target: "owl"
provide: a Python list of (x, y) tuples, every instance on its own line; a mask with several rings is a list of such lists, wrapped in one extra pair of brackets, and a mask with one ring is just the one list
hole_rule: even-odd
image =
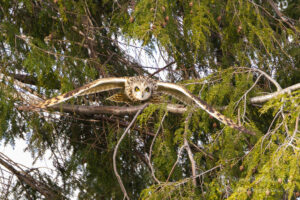
[(243, 127), (236, 124), (233, 120), (228, 118), (209, 105), (204, 101), (197, 97), (191, 93), (185, 88), (179, 85), (173, 83), (169, 83), (158, 81), (148, 77), (138, 76), (133, 77), (111, 78), (102, 78), (94, 81), (85, 85), (74, 90), (53, 98), (47, 100), (41, 103), (34, 106), (34, 107), (39, 108), (45, 108), (53, 106), (65, 101), (73, 97), (87, 95), (111, 90), (120, 89), (123, 91), (113, 96), (108, 99), (115, 101), (134, 103), (151, 102), (155, 102), (155, 99), (161, 94), (165, 94), (170, 95), (175, 98), (187, 105), (195, 105), (199, 107), (205, 111), (210, 115), (226, 125), (237, 130), (251, 135), (255, 135), (255, 133)]

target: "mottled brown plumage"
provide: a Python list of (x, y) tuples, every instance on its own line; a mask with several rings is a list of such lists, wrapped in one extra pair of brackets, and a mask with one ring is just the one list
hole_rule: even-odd
[(105, 91), (109, 90), (120, 89), (125, 93), (123, 94), (118, 94), (114, 97), (111, 97), (111, 100), (121, 101), (126, 103), (135, 102), (153, 102), (157, 101), (158, 94), (162, 93), (170, 95), (188, 105), (196, 105), (204, 110), (209, 114), (221, 122), (239, 131), (244, 132), (248, 134), (255, 135), (255, 133), (243, 127), (236, 124), (233, 120), (226, 117), (209, 105), (204, 101), (190, 93), (187, 89), (179, 85), (171, 83), (160, 82), (150, 78), (141, 76), (134, 77), (112, 78), (105, 78), (96, 80), (92, 82), (74, 90), (56, 97), (52, 98), (41, 103), (42, 104), (35, 105), (35, 107), (40, 108), (45, 108), (53, 106), (65, 101), (73, 97), (86, 95)]

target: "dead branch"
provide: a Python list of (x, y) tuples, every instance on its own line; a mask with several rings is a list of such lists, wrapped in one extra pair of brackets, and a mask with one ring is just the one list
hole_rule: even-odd
[[(89, 106), (75, 105), (65, 104), (62, 104), (54, 106), (48, 108), (48, 110), (64, 112), (84, 115), (101, 114), (107, 114), (122, 115), (129, 114), (133, 115), (134, 114), (142, 108), (145, 104), (138, 105), (134, 106), (125, 107), (115, 106)], [(186, 110), (185, 106), (180, 104), (168, 104), (167, 107), (167, 111), (172, 113), (183, 114)], [(42, 110), (33, 106), (21, 106), (17, 108), (20, 110), (27, 111), (44, 111)]]
[[(76, 111), (76, 109), (72, 111), (72, 106), (75, 106), (73, 105), (65, 104), (68, 109), (64, 110), (60, 109), (55, 110), (58, 111), (63, 111), (67, 113), (70, 113), (83, 116), (86, 115), (90, 115), (94, 114), (91, 120), (85, 117), (75, 116), (68, 116), (71, 118), (82, 121), (92, 122), (94, 123), (102, 121), (106, 121), (110, 123), (116, 123), (120, 126), (122, 127), (126, 127), (130, 124), (127, 121), (118, 119), (119, 118), (113, 117), (109, 117), (101, 114), (114, 114), (114, 106), (108, 106), (108, 108), (109, 109), (105, 109), (107, 106), (103, 106), (105, 111), (106, 112), (101, 112), (101, 108), (99, 112), (95, 112), (91, 111), (93, 109), (89, 107), (91, 106), (79, 106), (77, 107), (83, 107), (82, 111), (80, 108), (79, 108), (80, 112)], [(32, 107), (34, 106), (21, 106), (17, 109), (24, 111), (33, 111), (39, 113), (37, 114), (48, 113), (50, 114), (50, 111), (46, 110), (38, 109)], [(138, 132), (148, 135), (153, 136), (155, 135), (154, 133), (150, 131), (144, 130), (138, 127), (133, 127), (133, 130), (140, 131)], [(116, 107), (116, 109), (120, 108), (124, 108), (122, 107)], [(109, 113), (109, 110), (112, 110), (112, 113)], [(99, 106), (95, 106), (96, 110)], [(125, 111), (123, 115), (127, 114)], [(58, 114), (57, 112), (54, 114)], [(64, 114), (59, 114), (62, 115)]]
[[(188, 125), (189, 127), (189, 122), (192, 115), (192, 112), (190, 112), (187, 117), (185, 121), (184, 136), (184, 145), (186, 150), (188, 154), (189, 159), (191, 163), (192, 175), (193, 177), (196, 176), (196, 163), (194, 159), (194, 157), (192, 153), (191, 149), (189, 145), (189, 143), (187, 139), (187, 134), (189, 129)], [(197, 182), (196, 179), (193, 179), (193, 185), (196, 186), (197, 186)]]
[(300, 83), (298, 83), (296, 84), (291, 86), (276, 92), (271, 93), (267, 95), (260, 96), (254, 97), (251, 98), (250, 101), (252, 104), (257, 103), (262, 103), (267, 101), (279, 95), (283, 94), (288, 93), (294, 90), (300, 89)]
[(34, 190), (36, 190), (37, 191), (48, 199), (63, 199), (63, 195), (58, 192), (60, 191), (55, 190), (55, 191), (47, 186), (47, 185), (37, 180), (30, 175), (24, 171), (20, 171), (16, 169), (9, 163), (15, 163), (4, 155), (5, 154), (0, 153), (0, 164), (2, 165), (18, 178), (21, 182), (26, 184)]
[(152, 77), (156, 74), (164, 70), (177, 62), (174, 61), (172, 62), (171, 62), (165, 66), (159, 69), (150, 75), (150, 77)]

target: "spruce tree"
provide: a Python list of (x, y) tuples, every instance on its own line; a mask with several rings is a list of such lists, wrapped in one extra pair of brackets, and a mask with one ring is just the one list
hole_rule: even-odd
[[(246, 0), (228, 0), (224, 1), (206, 0), (175, 1), (171, 0), (95, 0), (73, 1), (51, 0), (2, 0), (0, 6), (0, 137), (6, 145), (13, 145), (16, 140), (28, 141), (27, 149), (35, 159), (41, 158), (50, 150), (55, 168), (53, 174), (45, 173), (38, 169), (26, 170), (0, 153), (0, 169), (8, 171), (15, 177), (12, 182), (2, 181), (0, 199), (71, 199), (75, 193), (78, 199), (187, 199), (294, 199), (300, 196), (300, 133), (299, 129), (300, 101), (300, 47), (299, 43), (300, 27), (300, 0), (268, 0), (264, 1)], [(256, 132), (255, 136), (246, 135), (221, 124), (199, 108), (184, 105), (168, 96), (162, 96), (164, 102), (148, 105), (141, 111), (141, 105), (126, 105), (106, 100), (115, 92), (110, 91), (72, 99), (60, 106), (42, 110), (31, 109), (31, 105), (79, 87), (98, 78), (132, 76), (147, 76), (181, 85), (239, 124)], [(146, 66), (145, 59), (150, 59), (155, 66)], [(157, 61), (157, 56), (163, 60)]]

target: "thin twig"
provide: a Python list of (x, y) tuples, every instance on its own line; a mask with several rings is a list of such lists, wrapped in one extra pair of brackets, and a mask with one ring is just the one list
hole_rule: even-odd
[[(38, 180), (22, 169), (18, 164), (14, 162), (6, 156), (4, 154), (0, 153), (0, 165), (4, 166), (4, 167), (17, 177), (21, 183), (21, 184), (25, 184), (31, 188), (37, 191), (48, 199), (64, 199), (63, 194), (60, 193), (60, 191), (54, 191), (54, 189), (45, 184), (41, 181)], [(17, 168), (21, 169), (19, 170), (15, 169)]]
[(156, 74), (162, 71), (163, 70), (164, 70), (177, 62), (174, 61), (161, 68), (156, 71), (149, 76), (152, 77)]
[(287, 147), (292, 145), (293, 140), (294, 141), (296, 134), (298, 131), (299, 117), (300, 114), (298, 114), (298, 116), (296, 118), (295, 124), (295, 128), (293, 134), (290, 138), (289, 143), (288, 141)]
[(250, 88), (245, 92), (241, 98), (237, 101), (235, 107), (234, 108), (235, 110), (241, 100), (242, 100), (244, 97), (246, 102), (246, 97), (247, 95), (254, 87), (258, 82), (260, 79), (262, 75), (262, 74), (258, 76), (256, 80)]
[(191, 179), (195, 179), (204, 175), (207, 173), (208, 173), (218, 168), (220, 168), (223, 166), (221, 165), (222, 164), (218, 165), (210, 169), (195, 176), (194, 176), (184, 179), (174, 186), (178, 186), (183, 184), (187, 182)]
[(122, 191), (124, 195), (124, 199), (130, 199), (127, 193), (121, 178), (117, 170), (116, 161), (116, 157), (119, 146), (121, 142), (124, 138), (129, 130), (132, 126), (136, 120), (138, 116), (142, 111), (145, 108), (150, 104), (144, 104), (144, 105), (136, 114), (131, 122), (125, 130), (124, 132), (118, 141), (116, 147), (114, 148), (113, 159), (113, 166), (114, 172), (116, 176)]
[(207, 152), (203, 149), (202, 148), (197, 146), (197, 145), (192, 142), (189, 142), (189, 144), (190, 144), (198, 151), (204, 154), (204, 156), (206, 156), (212, 160), (214, 160), (214, 158), (211, 154)]
[(178, 163), (183, 150), (185, 147), (185, 145), (182, 145), (179, 150), (177, 157), (177, 159), (172, 168), (170, 172), (166, 181), (167, 182), (168, 182), (170, 178), (173, 173), (175, 168)]
[(160, 183), (160, 181), (156, 178), (154, 169), (151, 163), (151, 159), (153, 146), (156, 138), (162, 126), (164, 120), (167, 114), (167, 111), (163, 116), (161, 121), (160, 124), (159, 128), (158, 128), (156, 133), (151, 143), (150, 147), (148, 160), (148, 164), (150, 167), (152, 176), (157, 183)]
[(275, 85), (278, 91), (282, 89), (278, 82), (265, 72), (257, 68), (251, 68), (243, 67), (239, 67), (237, 68), (243, 69), (247, 69), (251, 71), (256, 71), (260, 73), (261, 74), (262, 74), (270, 81)]

